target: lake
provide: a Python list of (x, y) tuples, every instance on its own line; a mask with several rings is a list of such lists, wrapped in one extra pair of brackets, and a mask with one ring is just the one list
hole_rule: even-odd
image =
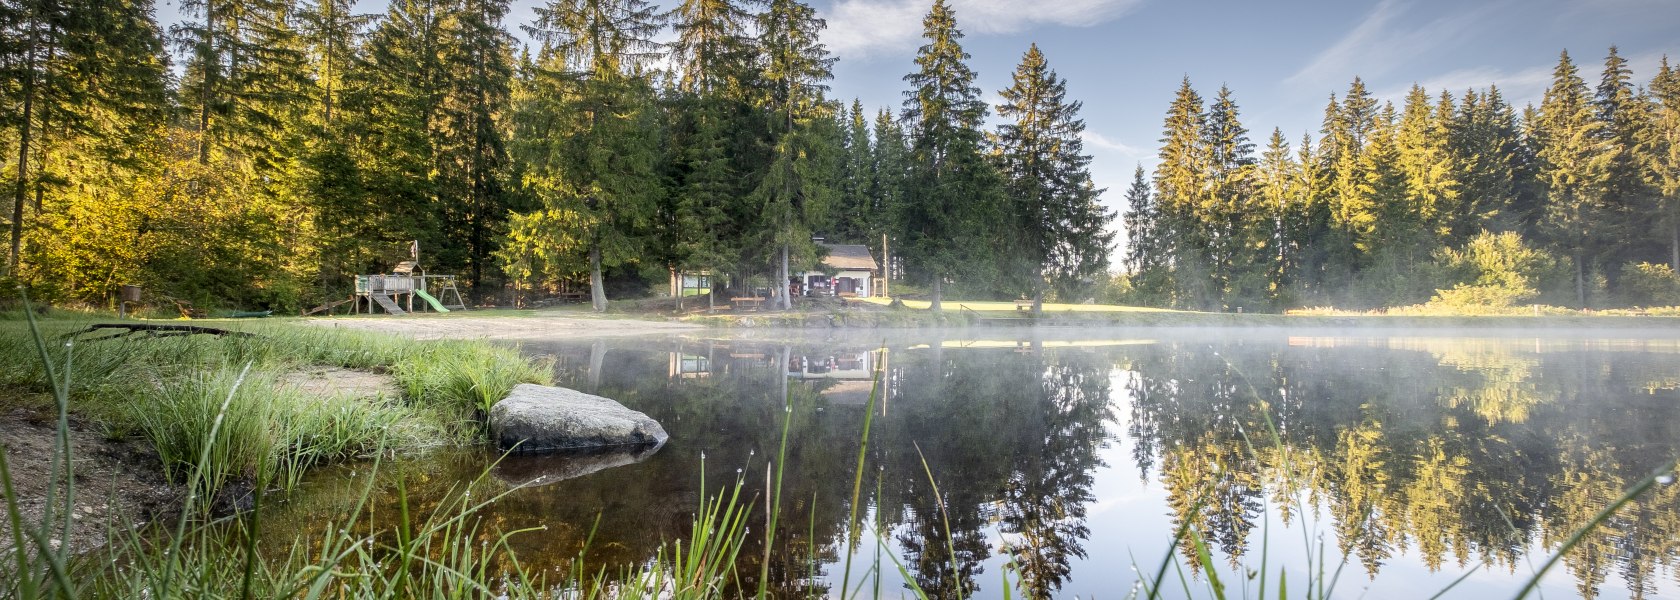
[[(1010, 597), (1125, 597), (1144, 573), (1167, 569), (1163, 597), (1211, 597), (1200, 550), (1231, 597), (1274, 596), (1283, 577), (1293, 598), (1323, 586), (1335, 597), (1392, 598), (1512, 596), (1565, 540), (1628, 489), (1680, 454), (1680, 338), (1580, 333), (1439, 335), (1411, 332), (1124, 330), (1019, 330), (1007, 328), (894, 334), (759, 333), (753, 338), (648, 338), (524, 343), (527, 354), (553, 357), (559, 384), (616, 399), (661, 421), (672, 440), (653, 454), (506, 458), (481, 486), (505, 494), (484, 512), (489, 531), (533, 528), (509, 539), (524, 567), (562, 579), (581, 552), (590, 568), (614, 572), (650, 562), (664, 543), (687, 539), (700, 502), (743, 481), (742, 496), (757, 507), (740, 561), (741, 585), (753, 589), (766, 557), (762, 540), (766, 480), (787, 430), (776, 541), (768, 555), (769, 587), (782, 597), (857, 591), (899, 598), (910, 579), (931, 597), (1003, 598)], [(1596, 528), (1542, 581), (1544, 597), (1680, 597), (1680, 489), (1668, 475)], [(381, 465), (383, 490), (401, 481), (419, 511), (482, 474), (499, 457), (483, 450), (453, 452)], [(366, 482), (367, 464), (318, 471), (270, 521), (276, 534), (300, 530), (339, 510)], [(848, 577), (845, 566), (859, 447), (867, 416), (870, 428), (857, 506), (856, 550)]]

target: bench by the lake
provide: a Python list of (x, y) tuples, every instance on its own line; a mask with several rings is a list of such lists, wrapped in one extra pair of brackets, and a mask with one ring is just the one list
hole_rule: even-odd
[(733, 297), (730, 302), (743, 310), (760, 310), (766, 298), (754, 297)]

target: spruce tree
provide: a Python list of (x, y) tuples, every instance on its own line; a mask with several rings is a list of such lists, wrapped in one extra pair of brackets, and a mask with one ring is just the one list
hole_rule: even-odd
[(0, 100), (11, 108), (0, 120), (0, 131), (5, 131), (5, 160), (16, 159), (11, 166), (10, 248), (6, 258), (7, 273), (30, 283), (41, 280), (21, 272), (26, 252), (23, 246), (31, 208), (38, 218), (45, 216), (53, 195), (101, 196), (104, 190), (89, 189), (123, 182), (135, 169), (152, 161), (149, 144), (168, 112), (161, 35), (153, 19), (151, 1), (121, 2), (110, 0), (13, 0), (0, 3), (0, 72), (9, 84), (0, 89)]
[(603, 269), (634, 261), (641, 252), (641, 231), (653, 218), (662, 189), (656, 170), (658, 131), (653, 95), (644, 67), (657, 56), (658, 44), (652, 40), (660, 27), (659, 16), (646, 0), (557, 0), (537, 9), (539, 19), (529, 30), (543, 42), (543, 52), (520, 121), (531, 128), (523, 137), (521, 152), (527, 165), (524, 185), (539, 205), (535, 210), (511, 216), (508, 240), (499, 255), (504, 265), (541, 264), (532, 270), (553, 279), (578, 273), (588, 273), (593, 307), (598, 313), (607, 309)]
[(666, 102), (671, 139), (669, 173), (674, 193), (668, 195), (661, 211), (665, 260), (674, 278), (680, 272), (706, 270), (718, 281), (724, 272), (738, 272), (748, 267), (747, 241), (758, 229), (759, 209), (746, 199), (764, 170), (767, 140), (762, 110), (758, 105), (758, 47), (752, 36), (757, 21), (748, 9), (763, 4), (755, 0), (685, 0), (670, 13), (677, 39), (670, 46), (674, 80)]
[(1648, 210), (1651, 193), (1645, 175), (1650, 164), (1648, 149), (1642, 146), (1651, 111), (1645, 98), (1633, 90), (1631, 70), (1615, 46), (1611, 45), (1593, 101), (1598, 127), (1597, 136), (1607, 154), (1603, 181), (1602, 211), (1598, 227), (1608, 242), (1605, 260), (1616, 264), (1656, 254), (1646, 250), (1647, 221), (1643, 213)]
[(902, 126), (889, 109), (878, 109), (872, 125), (872, 151), (867, 190), (867, 210), (874, 224), (869, 241), (873, 248), (885, 235), (887, 247), (881, 249), (883, 276), (889, 279), (896, 276), (893, 267), (895, 253), (903, 251), (890, 240), (903, 230), (896, 220), (902, 208), (909, 169), (907, 143)]
[(1264, 255), (1256, 257), (1257, 265), (1265, 265), (1270, 299), (1277, 300), (1290, 283), (1288, 279), (1296, 270), (1290, 266), (1299, 262), (1295, 247), (1306, 208), (1301, 193), (1299, 166), (1295, 163), (1289, 143), (1281, 130), (1274, 128), (1257, 166), (1255, 188), (1257, 206), (1255, 212), (1263, 217), (1266, 235), (1258, 246)]
[[(346, 266), (358, 269), (381, 269), (399, 256), (393, 252), (416, 240), (426, 252), (447, 246), (440, 218), (445, 200), (440, 193), (437, 134), (443, 130), (443, 98), (449, 84), (443, 59), (448, 6), (434, 0), (397, 0), (390, 3), (385, 14), (369, 34), (359, 58), (346, 73), (346, 84), (337, 126), (343, 130), (347, 153), (355, 159), (363, 194), (336, 193), (331, 203), (324, 204), (322, 219), (331, 225), (349, 249), (341, 260)], [(337, 168), (339, 181), (353, 176)], [(364, 217), (369, 214), (381, 215), (377, 222)]]
[(1605, 213), (1606, 176), (1614, 155), (1604, 147), (1603, 123), (1597, 118), (1588, 88), (1565, 51), (1554, 70), (1553, 81), (1545, 93), (1534, 122), (1540, 178), (1546, 186), (1547, 201), (1543, 222), (1551, 240), (1572, 261), (1577, 306), (1587, 306), (1587, 274), (1598, 265), (1600, 252), (1606, 241), (1600, 225)]
[(1129, 277), (1136, 300), (1148, 305), (1166, 305), (1171, 299), (1170, 261), (1165, 249), (1167, 245), (1162, 227), (1160, 209), (1152, 192), (1152, 188), (1141, 165), (1135, 167), (1133, 179), (1125, 194), (1127, 209), (1122, 217), (1127, 239), (1127, 250), (1122, 263)]
[(981, 129), (987, 110), (960, 42), (963, 34), (957, 27), (954, 12), (944, 0), (936, 0), (923, 21), (925, 43), (919, 48), (915, 61), (918, 68), (903, 79), (910, 84), (901, 117), (910, 137), (909, 174), (905, 197), (897, 218), (908, 268), (931, 287), (931, 310), (940, 311), (944, 282), (959, 277), (985, 284), (992, 283), (994, 276), (985, 260), (997, 257), (997, 247), (990, 253), (980, 251), (981, 231), (996, 231), (1003, 222), (1001, 180), (981, 153), (984, 141)]
[(1443, 238), (1452, 230), (1451, 215), (1458, 214), (1457, 205), (1460, 193), (1456, 169), (1450, 149), (1453, 106), (1453, 98), (1443, 93), (1439, 104), (1434, 103), (1422, 86), (1414, 85), (1408, 93), (1395, 137), (1400, 172), (1405, 181), (1407, 210), (1423, 234)]
[(1214, 293), (1209, 284), (1211, 273), (1204, 254), (1212, 241), (1197, 212), (1205, 195), (1207, 172), (1213, 162), (1202, 137), (1206, 115), (1202, 99), (1185, 76), (1168, 110), (1158, 153), (1161, 162), (1154, 174), (1155, 202), (1159, 209), (1161, 251), (1167, 255), (1173, 278), (1174, 303), (1182, 307), (1209, 308)]
[(843, 135), (837, 184), (838, 188), (831, 236), (837, 241), (848, 243), (862, 243), (878, 249), (879, 224), (870, 206), (869, 190), (872, 177), (873, 150), (870, 135), (870, 123), (860, 101), (854, 99), (850, 109), (839, 111), (837, 126)]
[(1013, 86), (1000, 92), (999, 116), (1006, 119), (996, 135), (997, 164), (1009, 190), (1013, 227), (1020, 237), (1020, 268), (1024, 270), (1024, 292), (1034, 300), (1034, 314), (1040, 313), (1046, 288), (1055, 289), (1060, 296), (1073, 293), (1079, 282), (1106, 272), (1113, 235), (1107, 227), (1112, 217), (1097, 201), (1101, 191), (1094, 188), (1089, 171), (1090, 156), (1083, 154), (1084, 121), (1077, 116), (1082, 103), (1066, 100), (1066, 83), (1048, 65), (1035, 43), (1029, 48), (1013, 75)]
[(746, 55), (754, 50), (749, 28), (753, 23), (753, 16), (746, 7), (761, 0), (684, 0), (672, 12), (673, 26), (678, 38), (672, 43), (670, 58), (676, 72), (675, 88), (682, 93), (704, 96), (723, 91), (725, 86), (740, 84), (745, 73)]
[(476, 292), (483, 288), (494, 237), (500, 233), (510, 202), (505, 182), (510, 165), (503, 125), (509, 108), (513, 73), (511, 48), (514, 41), (501, 23), (508, 10), (507, 0), (461, 0), (453, 9), (441, 53), (440, 66), (444, 83), (441, 91), (439, 117), (434, 136), (436, 175), (440, 189), (440, 217), (447, 246), (433, 250), (433, 267), (466, 267), (466, 283)]
[(767, 247), (775, 248), (775, 281), (772, 287), (773, 301), (782, 311), (792, 307), (789, 291), (791, 263), (796, 256), (812, 267), (818, 251), (811, 239), (815, 226), (822, 223), (831, 209), (834, 191), (834, 164), (839, 140), (834, 135), (833, 109), (824, 96), (834, 60), (818, 37), (826, 24), (810, 6), (796, 0), (771, 0), (768, 10), (760, 16), (761, 41), (766, 62), (762, 76), (766, 94), (764, 102), (771, 114), (770, 129), (775, 154), (767, 172), (751, 196), (763, 206), (764, 228), (760, 238)]
[(1264, 299), (1264, 256), (1256, 255), (1256, 250), (1262, 248), (1269, 231), (1263, 210), (1257, 210), (1254, 195), (1254, 166), (1253, 145), (1240, 119), (1240, 111), (1228, 86), (1222, 87), (1208, 109), (1201, 136), (1209, 161), (1205, 177), (1209, 186), (1197, 203), (1196, 218), (1201, 228), (1208, 232), (1205, 258), (1211, 269), (1215, 297), (1209, 299), (1221, 308), (1253, 307)]
[(1680, 272), (1680, 73), (1670, 66), (1668, 58), (1664, 56), (1649, 88), (1656, 101), (1656, 114), (1648, 133), (1648, 145), (1653, 156), (1651, 174), (1657, 194), (1657, 206), (1669, 251), (1670, 267)]

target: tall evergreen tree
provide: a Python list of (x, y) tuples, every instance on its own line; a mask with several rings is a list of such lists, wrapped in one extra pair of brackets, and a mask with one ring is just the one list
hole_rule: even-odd
[(761, 41), (766, 61), (763, 78), (767, 93), (764, 103), (771, 113), (770, 129), (774, 145), (774, 156), (766, 174), (752, 196), (763, 205), (766, 246), (777, 249), (773, 300), (783, 311), (791, 308), (789, 289), (791, 262), (795, 254), (808, 263), (815, 263), (817, 249), (811, 240), (814, 226), (823, 222), (832, 206), (834, 190), (834, 161), (838, 144), (833, 136), (833, 110), (824, 96), (834, 60), (818, 37), (826, 24), (811, 7), (797, 0), (771, 0), (767, 11), (760, 16)]
[(88, 186), (80, 175), (98, 176), (99, 169), (84, 169), (78, 174), (65, 170), (89, 161), (107, 165), (132, 167), (147, 159), (139, 151), (167, 111), (161, 36), (152, 18), (150, 1), (122, 2), (111, 0), (11, 0), (0, 3), (0, 73), (9, 84), (0, 89), (0, 102), (9, 109), (0, 118), (0, 131), (7, 131), (3, 144), (11, 164), (10, 246), (6, 259), (7, 273), (17, 277), (23, 264), (23, 245), (31, 202), (38, 217), (43, 212), (49, 190)]
[[(433, 0), (395, 0), (368, 36), (361, 55), (345, 74), (347, 80), (337, 127), (342, 128), (347, 154), (355, 159), (356, 173), (350, 173), (329, 154), (318, 171), (329, 180), (338, 182), (359, 181), (363, 192), (356, 195), (340, 186), (329, 195), (319, 196), (323, 206), (318, 220), (344, 244), (342, 263), (356, 270), (382, 268), (415, 240), (427, 251), (448, 246), (441, 221), (443, 198), (438, 179), (439, 152), (437, 138), (445, 121), (443, 100), (449, 87), (444, 61), (449, 5)], [(381, 215), (377, 222), (365, 218), (370, 214)]]
[(1295, 246), (1303, 221), (1305, 205), (1300, 182), (1299, 166), (1294, 161), (1289, 143), (1280, 129), (1274, 129), (1262, 154), (1256, 170), (1256, 200), (1259, 204), (1256, 211), (1267, 225), (1265, 241), (1260, 247), (1266, 250), (1266, 256), (1256, 257), (1257, 263), (1270, 266), (1266, 270), (1269, 296), (1274, 299), (1278, 298), (1289, 285), (1289, 278), (1296, 270), (1290, 266), (1299, 262)]
[(1145, 304), (1166, 304), (1171, 298), (1171, 285), (1165, 235), (1161, 228), (1160, 208), (1156, 201), (1142, 165), (1135, 167), (1133, 179), (1125, 194), (1127, 209), (1122, 217), (1127, 239), (1127, 249), (1123, 262), (1136, 298)]
[(1656, 100), (1656, 115), (1648, 132), (1649, 145), (1653, 156), (1651, 173), (1658, 200), (1657, 204), (1670, 254), (1670, 267), (1680, 272), (1680, 72), (1670, 66), (1668, 59), (1665, 55), (1649, 88)]
[(869, 190), (872, 177), (873, 150), (870, 135), (870, 123), (860, 101), (854, 99), (850, 109), (839, 111), (837, 126), (843, 135), (843, 145), (837, 180), (838, 189), (831, 234), (835, 240), (847, 243), (863, 243), (878, 247), (879, 225), (870, 206)]
[(1649, 165), (1648, 154), (1642, 145), (1650, 113), (1646, 99), (1633, 90), (1631, 70), (1615, 46), (1611, 45), (1593, 102), (1599, 127), (1596, 134), (1607, 154), (1603, 181), (1603, 192), (1599, 228), (1608, 242), (1605, 259), (1612, 264), (1645, 258), (1646, 222), (1643, 213), (1650, 205), (1650, 192), (1645, 174)]
[(996, 135), (998, 166), (1010, 194), (1012, 220), (1020, 241), (1025, 293), (1034, 300), (1034, 314), (1041, 312), (1046, 289), (1054, 289), (1061, 295), (1071, 294), (1081, 281), (1106, 272), (1113, 235), (1106, 227), (1112, 218), (1101, 206), (1089, 173), (1090, 156), (1083, 154), (1084, 121), (1077, 116), (1082, 103), (1066, 100), (1066, 83), (1048, 65), (1035, 43), (1029, 48), (1013, 75), (1013, 86), (1000, 92), (999, 116), (1007, 120)]
[[(523, 159), (528, 165), (524, 184), (540, 205), (536, 210), (511, 216), (509, 237), (499, 256), (506, 266), (540, 263), (540, 273), (552, 278), (588, 272), (594, 310), (603, 312), (607, 306), (603, 269), (636, 260), (640, 253), (640, 230), (652, 219), (662, 190), (655, 167), (658, 133), (652, 91), (643, 67), (659, 52), (653, 37), (660, 28), (659, 16), (646, 0), (557, 0), (537, 10), (539, 18), (530, 31), (544, 42), (534, 83), (520, 120), (532, 128), (524, 135)], [(515, 272), (514, 277), (533, 275)]]
[[(878, 110), (872, 124), (872, 149), (867, 192), (868, 200), (867, 210), (874, 225), (868, 241), (873, 249), (883, 236), (890, 238), (903, 230), (897, 223), (896, 219), (904, 202), (906, 178), (909, 171), (907, 141), (902, 126), (889, 109), (883, 108)], [(896, 277), (892, 263), (895, 259), (888, 253), (896, 251), (888, 241), (886, 248), (878, 248), (884, 261), (882, 267), (885, 278)]]
[(510, 167), (503, 122), (509, 109), (513, 72), (511, 48), (514, 40), (501, 24), (508, 10), (507, 0), (462, 0), (453, 9), (440, 59), (444, 82), (436, 131), (435, 173), (441, 188), (440, 214), (448, 246), (434, 251), (436, 266), (465, 266), (471, 288), (479, 292), (485, 285), (486, 269), (495, 236), (500, 232), (510, 201), (505, 182)]
[(992, 276), (981, 263), (983, 254), (977, 247), (982, 232), (1002, 223), (1000, 178), (980, 153), (984, 142), (981, 129), (987, 110), (967, 61), (970, 57), (959, 43), (963, 35), (957, 26), (954, 12), (944, 0), (936, 0), (923, 21), (925, 43), (919, 48), (915, 61), (918, 69), (904, 78), (909, 85), (902, 115), (910, 138), (910, 172), (905, 199), (897, 218), (908, 268), (931, 287), (931, 310), (940, 311), (944, 282), (961, 274), (990, 283)]
[(1165, 242), (1160, 249), (1168, 258), (1168, 267), (1173, 274), (1176, 305), (1200, 308), (1208, 306), (1214, 293), (1209, 285), (1210, 269), (1204, 258), (1205, 250), (1212, 241), (1200, 225), (1197, 212), (1205, 193), (1206, 173), (1213, 161), (1202, 139), (1206, 114), (1202, 98), (1193, 88), (1189, 79), (1185, 77), (1168, 109), (1158, 155), (1161, 161), (1154, 174), (1155, 203), (1159, 207), (1160, 237)]
[(1554, 244), (1572, 260), (1577, 306), (1587, 306), (1587, 274), (1597, 265), (1606, 232), (1599, 227), (1605, 214), (1605, 180), (1613, 155), (1603, 145), (1603, 122), (1595, 117), (1595, 109), (1587, 87), (1565, 51), (1554, 70), (1553, 81), (1545, 93), (1534, 126), (1540, 165), (1540, 176), (1545, 185), (1548, 198), (1543, 222)]
[(675, 88), (686, 94), (705, 95), (724, 91), (722, 87), (738, 82), (744, 75), (745, 55), (754, 50), (749, 30), (754, 18), (746, 7), (764, 0), (684, 0), (672, 13), (677, 38), (671, 46), (671, 57), (676, 73)]
[(1216, 288), (1214, 292), (1219, 308), (1253, 307), (1264, 299), (1264, 274), (1265, 256), (1255, 252), (1263, 248), (1270, 231), (1263, 210), (1258, 210), (1254, 197), (1254, 166), (1253, 145), (1240, 119), (1240, 111), (1228, 87), (1223, 85), (1207, 111), (1207, 117), (1203, 124), (1202, 139), (1209, 161), (1205, 177), (1208, 183), (1207, 191), (1197, 204), (1197, 219), (1207, 231), (1206, 261), (1210, 266)]
[(1443, 92), (1438, 104), (1432, 102), (1427, 92), (1415, 84), (1407, 95), (1395, 139), (1400, 171), (1405, 180), (1407, 208), (1424, 234), (1440, 238), (1448, 234), (1452, 226), (1450, 216), (1460, 212), (1456, 207), (1459, 197), (1458, 175), (1451, 151), (1454, 105), (1452, 97)]
[(1491, 87), (1484, 93), (1468, 89), (1454, 112), (1450, 129), (1449, 148), (1460, 193), (1451, 213), (1446, 215), (1447, 235), (1449, 240), (1467, 240), (1482, 228), (1500, 231), (1527, 230), (1532, 223), (1531, 211), (1518, 203), (1518, 169), (1521, 156), (1521, 133), (1511, 107), (1504, 102), (1497, 87)]

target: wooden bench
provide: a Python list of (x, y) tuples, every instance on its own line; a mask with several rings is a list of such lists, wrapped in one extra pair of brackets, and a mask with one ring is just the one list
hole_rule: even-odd
[(1015, 310), (1019, 311), (1024, 310), (1028, 310), (1032, 308), (1034, 301), (1030, 299), (1016, 299), (1014, 303)]
[(765, 298), (755, 297), (734, 297), (730, 299), (733, 305), (737, 305), (743, 310), (752, 310), (756, 311), (761, 309)]

